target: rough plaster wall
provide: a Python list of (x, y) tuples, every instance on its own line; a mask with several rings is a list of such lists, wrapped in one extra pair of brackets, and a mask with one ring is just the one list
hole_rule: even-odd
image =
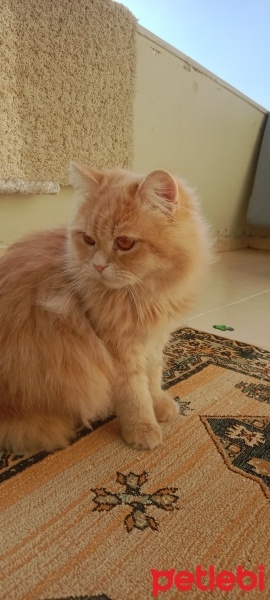
[(69, 182), (67, 163), (72, 157), (89, 162), (98, 167), (119, 165), (130, 167), (132, 163), (134, 84), (136, 65), (135, 41), (136, 33), (136, 18), (120, 3), (103, 0), (1, 0), (0, 7), (1, 50), (0, 57), (0, 179), (20, 179), (32, 182), (39, 181), (55, 181), (65, 185)]

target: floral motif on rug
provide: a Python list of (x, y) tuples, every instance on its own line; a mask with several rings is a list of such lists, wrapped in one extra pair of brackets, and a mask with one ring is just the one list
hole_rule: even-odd
[(252, 479), (259, 483), (266, 497), (270, 499), (270, 418), (262, 417), (244, 417), (240, 416), (234, 417), (227, 417), (200, 416), (202, 421), (229, 469), (241, 475)]
[(119, 472), (117, 472), (116, 482), (124, 487), (124, 491), (113, 492), (104, 488), (96, 488), (91, 490), (95, 495), (93, 499), (95, 506), (92, 511), (107, 512), (118, 506), (128, 506), (132, 510), (125, 516), (124, 521), (125, 526), (128, 533), (135, 529), (142, 531), (147, 528), (158, 531), (158, 523), (154, 517), (147, 514), (146, 509), (153, 506), (166, 511), (172, 511), (177, 509), (176, 503), (179, 498), (175, 493), (178, 489), (170, 487), (159, 489), (152, 493), (147, 493), (141, 489), (143, 485), (147, 483), (149, 475), (145, 472), (138, 474), (131, 472), (126, 475)]
[(194, 409), (190, 407), (191, 402), (189, 401), (182, 400), (179, 396), (177, 396), (173, 398), (177, 403), (179, 407), (179, 414), (183, 416), (187, 416), (190, 412), (194, 411)]

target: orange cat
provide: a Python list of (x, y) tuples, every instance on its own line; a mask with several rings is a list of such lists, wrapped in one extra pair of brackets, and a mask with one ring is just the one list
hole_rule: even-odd
[(161, 422), (177, 417), (177, 406), (168, 393), (161, 390), (162, 350), (176, 319), (186, 314), (196, 293), (211, 254), (206, 227), (198, 212), (197, 203), (189, 189), (166, 171), (157, 170), (144, 177), (119, 169), (97, 172), (83, 165), (72, 163), (72, 179), (78, 204), (76, 215), (68, 229), (39, 232), (12, 245), (0, 261), (0, 447), (16, 452), (52, 450), (66, 446), (74, 435), (77, 427), (116, 412), (119, 418), (124, 439), (135, 448), (154, 448), (162, 442)]

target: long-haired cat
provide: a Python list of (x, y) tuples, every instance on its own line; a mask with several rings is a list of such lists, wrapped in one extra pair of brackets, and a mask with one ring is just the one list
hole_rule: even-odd
[(168, 393), (162, 391), (162, 351), (175, 320), (187, 313), (211, 255), (206, 226), (201, 218), (194, 195), (182, 182), (164, 170), (156, 170), (144, 177), (119, 169), (96, 171), (84, 165), (72, 163), (71, 170), (77, 205), (77, 212), (68, 228), (39, 232), (13, 244), (0, 260), (0, 447), (15, 452), (51, 451), (66, 446), (74, 436), (77, 427), (115, 412), (119, 418), (123, 439), (136, 448), (152, 449), (162, 442), (160, 422), (177, 417), (177, 406)]

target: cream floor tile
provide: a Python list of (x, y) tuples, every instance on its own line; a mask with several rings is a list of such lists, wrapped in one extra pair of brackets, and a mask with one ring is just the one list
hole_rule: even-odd
[(239, 251), (221, 253), (218, 261), (212, 268), (211, 277), (206, 281), (201, 293), (200, 297), (191, 314), (193, 316), (199, 315), (210, 310), (220, 308), (234, 302), (248, 298), (258, 293), (270, 290), (270, 252), (251, 250), (237, 250)]
[[(187, 320), (188, 325), (195, 328), (224, 337), (241, 341), (264, 348), (270, 351), (270, 293), (266, 292), (248, 299), (247, 299), (204, 314), (198, 317), (194, 317)], [(212, 328), (217, 324), (223, 324), (234, 327), (234, 331), (229, 331), (223, 332)]]
[[(212, 276), (201, 297), (186, 323), (189, 326), (225, 337), (249, 343), (270, 350), (270, 252), (265, 252), (249, 250), (233, 251), (220, 254), (220, 261), (214, 266)], [(234, 327), (234, 332), (223, 332), (213, 329), (213, 324), (224, 324)]]
[[(217, 284), (214, 282), (209, 283), (208, 288), (203, 291), (197, 303), (194, 307), (191, 314), (193, 316), (197, 316), (203, 313), (218, 309), (228, 305), (229, 304), (247, 299), (255, 294), (262, 293), (266, 290), (258, 290), (256, 284), (252, 289), (252, 285), (242, 286), (222, 281)], [(269, 284), (269, 292), (270, 290), (270, 282)]]
[(259, 292), (269, 288), (270, 282), (270, 252), (264, 251), (250, 250), (246, 250), (220, 253), (219, 260), (213, 267), (213, 275), (215, 279), (220, 280), (234, 286), (241, 287), (247, 290)]

